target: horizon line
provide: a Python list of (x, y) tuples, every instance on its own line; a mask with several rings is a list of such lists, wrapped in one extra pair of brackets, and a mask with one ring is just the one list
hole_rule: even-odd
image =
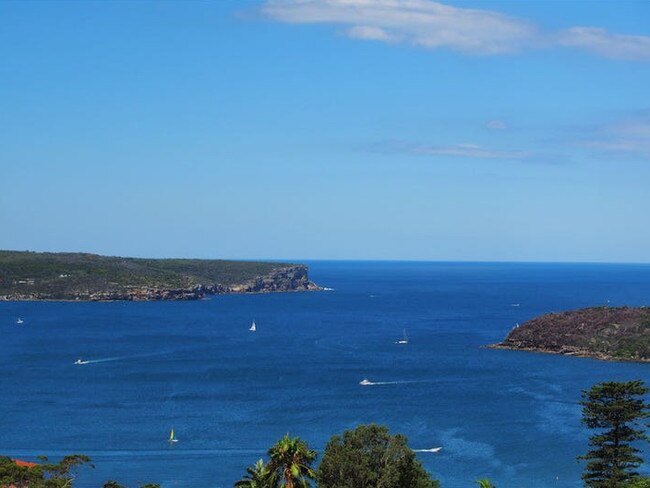
[(539, 260), (519, 259), (509, 260), (505, 259), (462, 259), (402, 258), (282, 258), (261, 257), (245, 258), (221, 257), (206, 257), (154, 256), (107, 254), (90, 251), (52, 251), (5, 249), (0, 249), (0, 252), (19, 252), (50, 253), (55, 254), (59, 253), (90, 254), (107, 257), (113, 257), (143, 259), (180, 259), (238, 261), (257, 262), (284, 262), (288, 264), (302, 264), (302, 262), (340, 262), (397, 263), (448, 263), (471, 264), (573, 264), (596, 265), (632, 265), (645, 266), (650, 265), (650, 261), (608, 261), (550, 260), (543, 259)]

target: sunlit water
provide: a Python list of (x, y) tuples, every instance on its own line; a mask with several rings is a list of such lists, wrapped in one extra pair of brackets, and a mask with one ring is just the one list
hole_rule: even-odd
[[(575, 457), (585, 451), (588, 434), (580, 424), (579, 392), (597, 381), (643, 379), (650, 382), (650, 365), (486, 349), (480, 346), (499, 341), (515, 324), (542, 313), (593, 305), (650, 304), (650, 266), (414, 263), (311, 262), (311, 278), (335, 291), (244, 296), (221, 296), (197, 302), (103, 303), (0, 303), (0, 453), (33, 461), (39, 453), (56, 457), (71, 452), (90, 454), (97, 468), (81, 472), (78, 487), (98, 487), (109, 478), (134, 486), (138, 481), (159, 482), (165, 487), (205, 488), (230, 486), (285, 432), (302, 437), (321, 453), (328, 437), (361, 423), (378, 422), (406, 435), (415, 450), (442, 446), (440, 453), (417, 452), (425, 467), (448, 488), (472, 487), (474, 479), (488, 477), (501, 487), (578, 487), (581, 468)], [(180, 442), (170, 446), (168, 439), (172, 425)], [(409, 344), (397, 344), (406, 328)], [(257, 323), (257, 333), (247, 331), (253, 318)], [(361, 387), (364, 377), (374, 384)], [(80, 358), (90, 363), (73, 365)]]

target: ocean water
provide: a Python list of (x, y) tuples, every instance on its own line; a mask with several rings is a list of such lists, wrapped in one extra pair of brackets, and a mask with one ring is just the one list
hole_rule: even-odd
[[(41, 454), (57, 457), (72, 452), (90, 454), (97, 467), (80, 472), (77, 487), (98, 487), (109, 478), (134, 486), (139, 482), (157, 482), (164, 487), (201, 488), (230, 486), (284, 433), (300, 436), (321, 453), (329, 437), (361, 423), (378, 422), (406, 435), (414, 450), (442, 446), (440, 454), (417, 453), (426, 468), (448, 488), (469, 487), (475, 479), (489, 477), (500, 487), (580, 487), (581, 465), (574, 458), (585, 451), (588, 433), (580, 424), (580, 391), (599, 381), (642, 379), (650, 383), (650, 365), (487, 349), (480, 347), (501, 340), (513, 325), (543, 313), (593, 305), (650, 305), (650, 266), (620, 265), (440, 263), (312, 262), (311, 277), (320, 284), (335, 289), (327, 292), (215, 297), (197, 302), (101, 303), (0, 303), (0, 453), (30, 460)], [(172, 446), (166, 440), (173, 425), (180, 441)], [(410, 343), (397, 346), (405, 328)], [(253, 318), (259, 326), (255, 334), (247, 330)], [(80, 357), (93, 362), (80, 366), (72, 364)], [(363, 378), (382, 384), (359, 386)], [(19, 315), (25, 322), (21, 327), (14, 323)]]

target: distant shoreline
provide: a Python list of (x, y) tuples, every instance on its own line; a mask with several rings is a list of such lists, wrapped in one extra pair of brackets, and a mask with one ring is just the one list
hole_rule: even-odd
[(117, 301), (199, 300), (210, 296), (230, 294), (253, 294), (308, 291), (321, 291), (321, 287), (309, 280), (308, 267), (303, 264), (265, 262), (186, 259), (152, 259), (113, 257), (79, 253), (43, 253), (0, 251), (0, 301), (112, 302)]
[(639, 358), (635, 359), (629, 358), (624, 358), (602, 354), (594, 353), (587, 351), (564, 352), (540, 348), (533, 348), (504, 346), (501, 342), (494, 344), (490, 344), (482, 347), (489, 349), (515, 351), (527, 352), (580, 358), (587, 359), (594, 359), (602, 361), (633, 363), (650, 363), (650, 359), (644, 358)]
[(650, 307), (614, 307), (602, 306), (542, 315), (513, 328), (502, 342), (486, 346), (493, 349), (505, 349), (580, 357), (609, 361), (620, 361), (646, 363), (650, 362)]
[(195, 298), (179, 299), (125, 299), (116, 298), (114, 299), (68, 299), (46, 298), (8, 298), (4, 296), (0, 296), (0, 303), (23, 302), (83, 303), (91, 303), (138, 302), (183, 301), (196, 301), (209, 300), (213, 297), (217, 296), (238, 295), (259, 295), (272, 294), (295, 293), (306, 293), (327, 290), (315, 284), (315, 288), (300, 290), (255, 291), (241, 292), (226, 292), (207, 295)]

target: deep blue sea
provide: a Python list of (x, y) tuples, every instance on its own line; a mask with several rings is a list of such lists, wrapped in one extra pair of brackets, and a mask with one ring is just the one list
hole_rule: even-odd
[[(196, 302), (98, 303), (0, 303), (0, 454), (31, 460), (41, 453), (56, 458), (69, 452), (90, 454), (97, 467), (81, 472), (79, 487), (97, 487), (110, 478), (134, 487), (137, 482), (157, 482), (164, 487), (205, 488), (230, 486), (284, 433), (300, 436), (320, 453), (329, 437), (362, 423), (378, 422), (406, 435), (414, 450), (442, 446), (440, 454), (418, 453), (425, 467), (448, 488), (470, 487), (475, 479), (489, 477), (500, 488), (580, 487), (581, 466), (575, 457), (585, 451), (588, 433), (580, 424), (580, 391), (602, 380), (650, 379), (650, 365), (487, 349), (480, 347), (501, 340), (514, 325), (543, 313), (594, 305), (650, 305), (650, 265), (432, 263), (398, 262), (311, 262), (311, 279), (335, 291), (219, 297)], [(170, 447), (168, 437), (172, 425), (180, 441)], [(410, 343), (397, 346), (405, 328)], [(82, 367), (73, 364), (78, 357), (92, 361)], [(258, 324), (257, 333), (247, 331), (252, 319)], [(383, 384), (360, 386), (362, 378)], [(15, 324), (17, 316), (25, 319), (22, 327)]]

